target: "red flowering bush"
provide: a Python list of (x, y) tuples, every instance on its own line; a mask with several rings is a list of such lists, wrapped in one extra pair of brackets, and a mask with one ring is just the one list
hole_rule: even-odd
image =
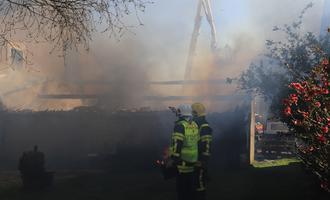
[(287, 98), (283, 100), (283, 118), (296, 135), (297, 141), (297, 152), (299, 156), (308, 169), (312, 170), (314, 174), (316, 174), (320, 180), (322, 188), (330, 193), (330, 175), (329, 171), (330, 163), (330, 133), (329, 129), (330, 125), (330, 96), (329, 91), (330, 87), (329, 82), (330, 68), (328, 59), (324, 59), (318, 65), (314, 67), (309, 75), (302, 78), (297, 82), (292, 83), (289, 85), (290, 93)]

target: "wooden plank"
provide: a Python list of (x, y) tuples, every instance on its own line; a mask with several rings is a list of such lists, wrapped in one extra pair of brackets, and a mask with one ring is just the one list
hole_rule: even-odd
[(251, 107), (250, 124), (250, 164), (252, 164), (255, 160), (255, 101), (254, 96), (251, 102)]

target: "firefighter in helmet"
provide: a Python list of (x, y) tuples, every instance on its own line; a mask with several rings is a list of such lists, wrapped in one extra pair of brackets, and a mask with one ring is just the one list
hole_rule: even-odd
[(198, 160), (198, 146), (199, 136), (198, 127), (196, 123), (192, 120), (192, 112), (191, 105), (181, 105), (177, 108), (178, 114), (178, 119), (175, 123), (174, 130), (172, 136), (172, 140), (170, 148), (170, 157), (173, 163), (170, 163), (177, 167), (178, 172), (176, 178), (176, 183), (178, 200), (190, 200), (194, 198), (196, 181), (195, 180), (195, 167)]
[(198, 144), (198, 160), (197, 165), (195, 170), (197, 180), (197, 184), (195, 197), (199, 200), (204, 200), (206, 197), (206, 186), (207, 172), (208, 162), (210, 158), (211, 154), (210, 147), (211, 147), (212, 137), (212, 130), (207, 121), (205, 115), (206, 117), (206, 110), (204, 105), (200, 103), (195, 103), (190, 107), (192, 107), (193, 121), (198, 125), (200, 138)]

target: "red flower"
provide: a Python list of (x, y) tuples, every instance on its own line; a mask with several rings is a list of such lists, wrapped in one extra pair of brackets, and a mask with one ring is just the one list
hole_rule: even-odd
[(304, 91), (304, 87), (299, 83), (291, 83), (290, 86), (291, 87), (295, 89), (298, 93), (302, 93)]
[(297, 94), (290, 94), (290, 99), (296, 106), (298, 102), (298, 98)]
[(322, 65), (329, 65), (329, 60), (327, 59), (323, 59), (322, 61)]
[(324, 133), (328, 133), (329, 131), (329, 130), (328, 126), (324, 126), (323, 128), (322, 126), (322, 132)]
[(317, 107), (321, 107), (321, 103), (320, 102), (316, 102), (314, 105)]
[(292, 115), (291, 108), (288, 106), (287, 106), (284, 111), (284, 113), (287, 117), (288, 116)]
[(329, 90), (327, 89), (322, 89), (322, 94), (329, 94)]
[(319, 142), (324, 143), (326, 143), (327, 140), (324, 135), (319, 135), (318, 138)]

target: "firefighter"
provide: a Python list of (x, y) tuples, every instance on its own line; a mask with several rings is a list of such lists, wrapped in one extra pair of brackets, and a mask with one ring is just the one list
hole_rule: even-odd
[(211, 154), (210, 147), (211, 147), (212, 137), (212, 130), (209, 124), (206, 120), (206, 110), (204, 105), (200, 103), (195, 103), (190, 107), (192, 107), (193, 121), (198, 125), (199, 129), (200, 141), (199, 139), (198, 146), (198, 160), (195, 171), (196, 173), (197, 184), (195, 197), (199, 200), (204, 200), (206, 197), (206, 184), (207, 174), (208, 162), (210, 158)]
[(170, 148), (170, 156), (172, 163), (170, 162), (167, 164), (176, 166), (178, 172), (176, 176), (176, 180), (177, 196), (178, 200), (193, 200), (195, 191), (194, 169), (197, 162), (198, 156), (198, 146), (199, 136), (198, 127), (196, 123), (192, 120), (192, 112), (191, 105), (180, 105), (177, 110), (179, 119), (175, 123), (174, 131), (172, 135), (172, 140)]

